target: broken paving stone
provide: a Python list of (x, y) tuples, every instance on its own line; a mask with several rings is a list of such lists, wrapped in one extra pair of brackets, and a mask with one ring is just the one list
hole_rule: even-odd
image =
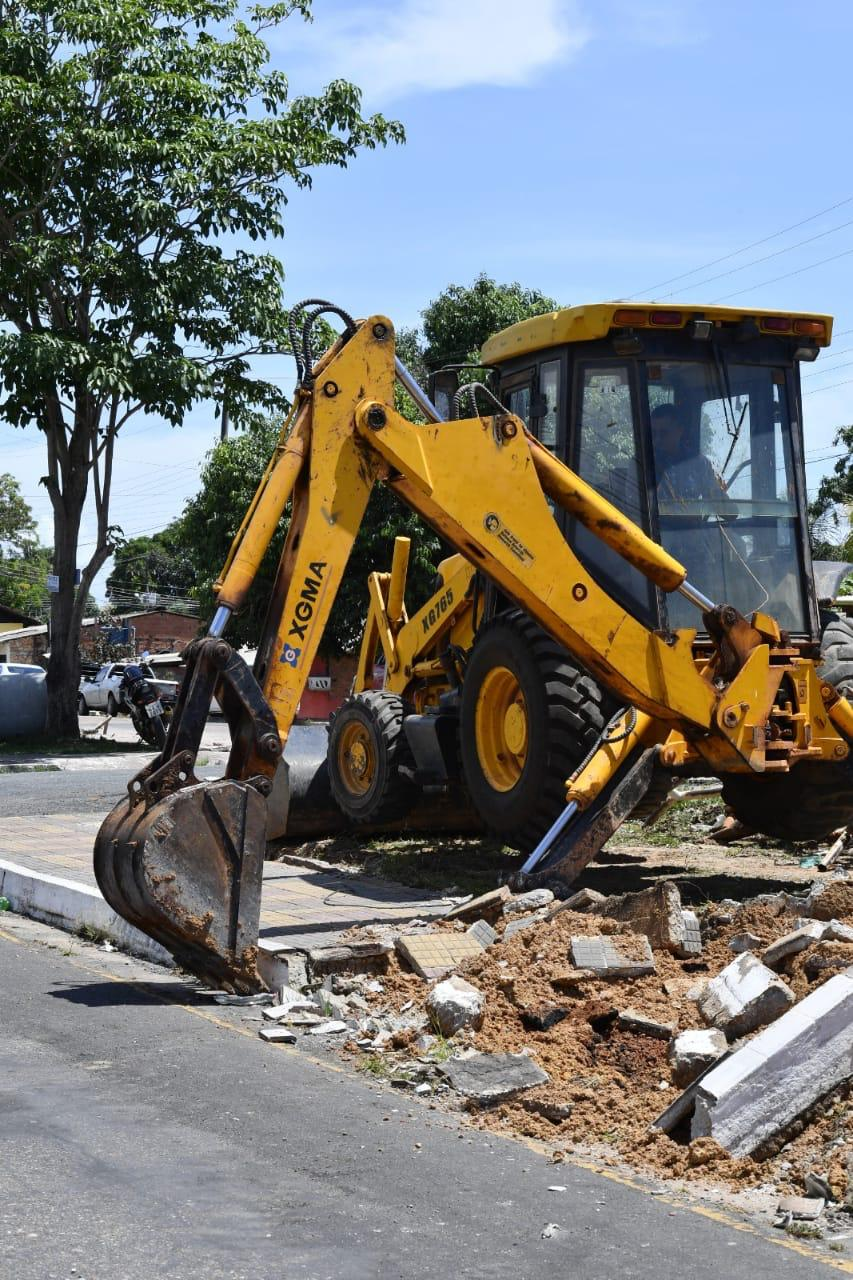
[(626, 978), (643, 976), (656, 972), (656, 967), (648, 938), (637, 936), (621, 936), (617, 938), (600, 935), (591, 938), (574, 936), (570, 941), (571, 956), (576, 968), (587, 970), (601, 977), (612, 978)]
[(260, 1005), (273, 1005), (276, 998), (272, 992), (260, 992), (247, 995), (242, 995), (221, 991), (210, 992), (202, 989), (198, 994), (204, 996), (210, 996), (219, 1005), (247, 1006)]
[(825, 926), (822, 941), (845, 942), (849, 943), (853, 942), (853, 927), (847, 925), (835, 919), (831, 919)]
[(393, 948), (391, 942), (385, 939), (372, 941), (354, 942), (344, 945), (313, 948), (308, 950), (308, 959), (312, 974), (316, 977), (343, 971), (368, 971), (387, 966), (387, 958)]
[(621, 921), (629, 926), (632, 931), (647, 937), (652, 947), (664, 949), (681, 958), (689, 958), (700, 953), (702, 948), (697, 917), (683, 909), (678, 888), (673, 881), (664, 881), (639, 892), (611, 896), (591, 908), (590, 913)]
[(795, 996), (788, 986), (751, 953), (745, 952), (733, 961), (714, 978), (705, 984), (696, 1001), (702, 1015), (709, 1024), (723, 1031), (731, 1041), (771, 1022), (794, 1004)]
[(807, 1197), (812, 1198), (822, 1199), (827, 1202), (833, 1202), (833, 1193), (828, 1181), (824, 1176), (813, 1171), (811, 1171), (805, 1175), (804, 1183), (804, 1187)]
[(317, 1005), (315, 1001), (301, 997), (298, 1001), (289, 1002), (265, 1007), (262, 1012), (264, 1018), (273, 1021), (279, 1021), (293, 1014), (317, 1014)]
[(635, 1034), (643, 1035), (653, 1038), (669, 1041), (675, 1030), (674, 1024), (663, 1023), (632, 1009), (627, 1009), (618, 1013), (618, 1024), (620, 1028)]
[(444, 981), (438, 983), (428, 994), (425, 1005), (428, 1014), (444, 1036), (449, 1038), (464, 1027), (471, 1027), (477, 1030), (482, 1024), (485, 1005), (485, 998), (482, 992), (459, 976), (454, 975)]
[(503, 905), (503, 915), (509, 916), (536, 910), (550, 905), (554, 900), (554, 895), (552, 891), (544, 888), (538, 888), (506, 900)]
[(528, 1054), (496, 1054), (476, 1053), (467, 1058), (451, 1058), (439, 1067), (456, 1091), (466, 1097), (484, 1104), (494, 1103), (510, 1097), (517, 1093), (550, 1082), (547, 1074)]
[(262, 1027), (258, 1033), (260, 1038), (266, 1041), (276, 1043), (296, 1043), (297, 1038), (295, 1033), (287, 1028), (277, 1027)]
[(728, 1047), (726, 1038), (722, 1031), (714, 1028), (686, 1030), (675, 1037), (670, 1046), (668, 1055), (675, 1083), (683, 1088), (690, 1084), (708, 1068), (726, 1053)]
[(764, 951), (762, 958), (765, 965), (772, 967), (781, 964), (787, 957), (799, 953), (822, 939), (825, 932), (826, 926), (819, 921), (811, 921), (770, 944)]
[(445, 933), (430, 933), (432, 934), (402, 935), (397, 938), (395, 945), (398, 952), (418, 975), (428, 981), (442, 977), (464, 960), (483, 953), (484, 948), (478, 940), (467, 933), (460, 935)]
[(742, 954), (749, 951), (755, 951), (763, 946), (762, 939), (747, 930), (732, 937), (728, 944), (728, 949), (734, 953), (738, 954)]
[(503, 905), (511, 896), (511, 890), (504, 884), (497, 889), (469, 900), (454, 907), (441, 918), (445, 920), (451, 920), (474, 921), (480, 918), (492, 921), (498, 918), (502, 911)]
[(703, 1076), (697, 1091), (692, 1126), (692, 1137), (710, 1136), (733, 1155), (746, 1157), (785, 1131), (793, 1122), (849, 1078), (853, 1049), (853, 972), (833, 977)]
[(546, 915), (545, 910), (540, 910), (530, 917), (520, 917), (509, 920), (504, 930), (502, 937), (503, 942), (509, 941), (512, 937), (521, 932), (535, 927)]
[(474, 937), (484, 949), (493, 944), (497, 939), (498, 935), (495, 929), (486, 920), (481, 918), (470, 925), (466, 932), (468, 936)]
[(565, 911), (573, 911), (582, 912), (604, 901), (606, 896), (592, 888), (583, 888), (562, 901), (557, 902), (548, 909), (547, 918), (551, 919)]
[(338, 1034), (349, 1030), (348, 1024), (340, 1020), (330, 1019), (310, 1028), (306, 1033), (310, 1035), (323, 1035)]

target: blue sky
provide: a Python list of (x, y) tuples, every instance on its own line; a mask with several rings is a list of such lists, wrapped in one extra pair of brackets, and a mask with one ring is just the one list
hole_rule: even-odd
[[(701, 3), (682, 0), (380, 0), (366, 5), (315, 0), (312, 26), (293, 17), (269, 37), (274, 65), (288, 71), (294, 91), (312, 92), (334, 77), (348, 77), (364, 89), (366, 107), (404, 121), (408, 144), (359, 156), (347, 171), (318, 171), (311, 192), (290, 192), (285, 240), (270, 246), (286, 263), (286, 301), (326, 295), (358, 315), (384, 311), (398, 324), (417, 324), (420, 310), (450, 282), (469, 283), (479, 272), (540, 288), (565, 304), (638, 296), (828, 312), (836, 315), (835, 345), (806, 372), (805, 426), (810, 488), (830, 467), (834, 429), (853, 420), (853, 172), (848, 170), (853, 6), (838, 0), (807, 6), (797, 0)], [(119, 444), (113, 515), (128, 536), (166, 525), (196, 488), (204, 455), (217, 436), (212, 411), (199, 407), (181, 430), (133, 419)], [(0, 469), (14, 472), (40, 520), (43, 540), (51, 542), (50, 508), (37, 483), (44, 467), (38, 436), (5, 428), (0, 435)], [(266, 360), (263, 369), (291, 385), (290, 364)], [(89, 521), (81, 542), (94, 537)]]

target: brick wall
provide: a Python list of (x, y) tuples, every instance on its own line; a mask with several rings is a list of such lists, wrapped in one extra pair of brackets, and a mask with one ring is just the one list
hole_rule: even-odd
[(317, 658), (312, 666), (311, 676), (331, 676), (331, 688), (327, 691), (313, 690), (306, 688), (300, 701), (298, 715), (299, 719), (326, 720), (332, 711), (336, 710), (348, 695), (355, 675), (358, 660), (356, 655), (342, 655), (330, 658)]
[(47, 646), (46, 630), (39, 634), (28, 636), (24, 636), (5, 641), (0, 633), (0, 654), (7, 654), (9, 662), (18, 662), (26, 664), (36, 664), (45, 665), (40, 661)]

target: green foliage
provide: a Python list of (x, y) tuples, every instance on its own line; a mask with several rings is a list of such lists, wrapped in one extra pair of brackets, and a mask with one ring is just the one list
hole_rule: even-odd
[(506, 327), (532, 316), (557, 310), (557, 303), (537, 290), (524, 288), (517, 282), (501, 285), (481, 272), (471, 286), (450, 285), (423, 310), (423, 331), (426, 344), (423, 357), (428, 369), (436, 369), (446, 364), (477, 361), (480, 349), (488, 338)]
[[(281, 264), (273, 254), (240, 248), (237, 236), (260, 244), (282, 235), (287, 187), (307, 188), (318, 165), (346, 166), (359, 150), (402, 140), (402, 126), (379, 115), (362, 117), (358, 88), (335, 80), (316, 96), (291, 97), (284, 73), (270, 70), (263, 33), (293, 15), (310, 18), (310, 0), (244, 6), (228, 0), (6, 0), (0, 24), (0, 296), (6, 326), (0, 334), (0, 414), (14, 426), (36, 425), (46, 435), (46, 484), (54, 512), (54, 566), (61, 588), (52, 598), (52, 646), (48, 674), (50, 731), (71, 733), (76, 722), (76, 637), (91, 582), (118, 542), (109, 515), (115, 437), (128, 418), (141, 411), (179, 426), (193, 403), (226, 400), (233, 424), (250, 423), (283, 405), (279, 388), (252, 376), (249, 357), (286, 346)], [(91, 485), (97, 516), (97, 539), (76, 591), (74, 584), (80, 521)]]
[(12, 475), (0, 473), (0, 604), (41, 620), (46, 614), (46, 580), (51, 564), (51, 556), (48, 550), (39, 546), (36, 536), (36, 526), (29, 506), (21, 494), (19, 485)]
[[(175, 546), (191, 570), (204, 617), (214, 608), (213, 585), (278, 439), (279, 425), (268, 419), (250, 431), (218, 444), (208, 456), (199, 494), (188, 502), (179, 521), (169, 527)], [(390, 569), (394, 536), (404, 534), (413, 538), (407, 593), (410, 609), (423, 601), (429, 593), (440, 552), (440, 541), (380, 485), (373, 493), (323, 640), (324, 652), (346, 652), (357, 647), (368, 605), (367, 578), (372, 569)], [(250, 591), (246, 609), (229, 624), (228, 640), (236, 645), (258, 646), (288, 522), (286, 518), (277, 530)]]
[(853, 507), (853, 425), (840, 427), (835, 436), (832, 444), (843, 447), (843, 453), (836, 459), (832, 473), (821, 480), (816, 497), (810, 505), (809, 512), (813, 554), (817, 559), (838, 560), (853, 560), (853, 532), (843, 536), (840, 509), (848, 511)]
[(179, 544), (180, 529), (177, 521), (151, 536), (138, 536), (123, 543), (115, 551), (112, 571), (107, 580), (106, 593), (109, 600), (121, 610), (142, 607), (142, 593), (153, 592), (166, 597), (189, 597), (195, 584), (195, 575)]

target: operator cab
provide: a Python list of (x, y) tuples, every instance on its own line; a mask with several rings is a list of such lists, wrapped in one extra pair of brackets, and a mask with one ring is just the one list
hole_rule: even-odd
[[(747, 617), (757, 610), (768, 611), (793, 638), (818, 640), (819, 626), (807, 530), (799, 362), (814, 359), (831, 338), (832, 318), (708, 307), (610, 304), (571, 308), (521, 322), (491, 338), (482, 349), (483, 363), (499, 369), (501, 402), (525, 421), (533, 434), (686, 566), (689, 582), (717, 603), (730, 603)], [(567, 540), (600, 584), (643, 622), (666, 628), (702, 628), (701, 616), (684, 596), (663, 593), (579, 523), (557, 511)]]

